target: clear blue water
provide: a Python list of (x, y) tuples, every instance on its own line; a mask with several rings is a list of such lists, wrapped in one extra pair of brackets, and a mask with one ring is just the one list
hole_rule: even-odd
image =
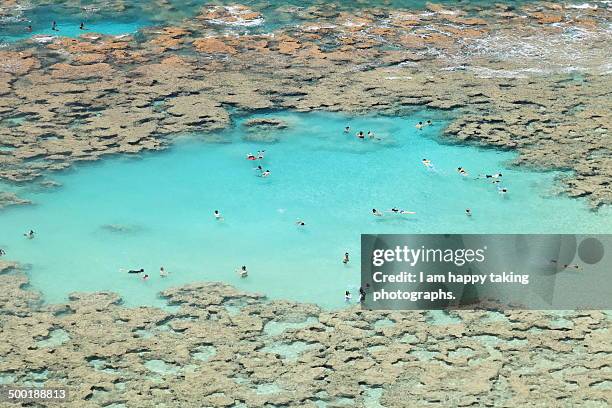
[[(566, 233), (611, 232), (612, 221), (610, 208), (590, 213), (585, 202), (551, 195), (557, 173), (538, 173), (505, 166), (514, 154), (487, 149), (437, 143), (436, 138), (446, 123), (430, 111), (405, 118), (375, 117), (350, 118), (335, 114), (269, 114), (288, 121), (288, 129), (266, 133), (280, 139), (275, 144), (244, 142), (245, 128), (239, 120), (235, 127), (221, 134), (226, 143), (209, 143), (210, 135), (186, 136), (168, 151), (146, 154), (143, 158), (117, 156), (52, 176), (63, 185), (51, 191), (26, 186), (19, 189), (37, 205), (12, 207), (0, 212), (0, 246), (8, 252), (7, 258), (31, 264), (31, 283), (50, 302), (62, 302), (71, 291), (113, 290), (122, 294), (128, 305), (162, 304), (156, 293), (165, 288), (195, 281), (224, 281), (245, 290), (262, 292), (272, 297), (319, 303), (326, 307), (342, 307), (345, 288), (355, 293), (359, 284), (360, 233)], [(463, 166), (472, 174), (502, 172), (509, 193), (502, 197), (491, 183), (456, 174), (456, 167)], [(272, 171), (271, 178), (259, 178), (245, 154), (266, 149), (265, 167)], [(360, 140), (342, 132), (347, 123), (355, 130), (374, 130), (382, 141)], [(373, 217), (371, 208), (385, 210), (395, 206), (414, 211), (416, 215)], [(146, 283), (120, 270), (142, 268), (152, 276)], [(435, 124), (419, 132), (413, 125), (428, 116)], [(245, 264), (251, 274), (243, 280), (233, 271)], [(429, 172), (420, 162), (427, 157), (437, 168)], [(22, 234), (31, 228), (39, 235), (31, 241)], [(347, 250), (353, 259), (347, 267), (340, 261)], [(215, 221), (213, 210), (220, 209), (226, 220)], [(171, 274), (166, 279), (158, 276), (162, 264)], [(473, 209), (473, 218), (463, 214), (466, 207)], [(294, 225), (297, 218), (306, 222), (305, 228)]]

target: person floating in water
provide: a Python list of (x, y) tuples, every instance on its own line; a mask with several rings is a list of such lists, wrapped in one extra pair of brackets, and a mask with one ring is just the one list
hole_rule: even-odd
[(81, 22), (79, 26), (80, 31), (81, 30), (85, 30), (85, 27), (84, 22)]
[(128, 270), (127, 274), (137, 274), (144, 273), (144, 269), (142, 268), (138, 270)]
[(502, 187), (498, 187), (498, 193), (502, 195), (503, 195), (507, 194), (508, 190), (507, 189)]
[(427, 126), (433, 125), (432, 124), (431, 120), (427, 120), (426, 123)]
[(299, 219), (297, 220), (296, 220), (295, 224), (298, 226), (302, 227), (305, 226), (305, 222)]
[(236, 270), (236, 271), (241, 278), (246, 278), (248, 276), (248, 272), (246, 266), (242, 266), (241, 268)]
[(416, 128), (420, 130), (424, 127), (423, 122), (421, 121), (419, 121), (417, 125), (415, 125)]
[(367, 135), (370, 139), (374, 139), (375, 138), (375, 134), (371, 131), (368, 131)]
[(147, 274), (145, 274), (142, 278), (143, 281), (147, 281), (149, 279), (149, 275)]
[(359, 131), (356, 135), (359, 139), (365, 139), (365, 135), (364, 135), (363, 131)]
[(491, 179), (491, 178), (495, 179), (500, 178), (502, 177), (502, 173), (497, 173), (495, 174), (490, 174), (492, 175), (487, 174), (483, 175), (479, 175), (478, 179), (484, 178), (487, 179)]
[(423, 159), (422, 160), (422, 164), (428, 169), (432, 169), (434, 168), (433, 163), (429, 160), (425, 158)]
[(263, 167), (260, 165), (259, 165), (255, 168), (253, 169), (257, 171), (261, 174), (263, 171)]
[(160, 268), (160, 277), (166, 277), (168, 276), (168, 272), (165, 270), (163, 266), (161, 267)]
[(247, 160), (249, 160), (253, 161), (257, 160), (256, 156), (251, 153), (248, 153), (247, 158), (246, 156)]
[(469, 175), (467, 171), (462, 167), (458, 167), (457, 170), (458, 173), (463, 176), (467, 176)]
[(223, 216), (221, 214), (218, 210), (214, 210), (214, 216), (216, 220), (221, 221), (223, 220)]
[(257, 159), (259, 160), (263, 160), (265, 157), (265, 150), (260, 150), (262, 151), (257, 151)]
[(344, 255), (343, 262), (342, 260), (343, 264), (348, 264), (349, 262), (349, 254), (347, 251)]
[(351, 295), (349, 291), (347, 290), (346, 289), (344, 297), (346, 302), (350, 302), (351, 298)]
[(465, 212), (468, 217), (471, 217), (472, 216), (472, 212), (470, 208), (466, 208)]
[(271, 174), (270, 170), (266, 170), (261, 173), (261, 177), (269, 177)]
[(53, 21), (52, 24), (52, 28), (50, 28), (54, 31), (59, 31), (58, 27), (57, 29), (57, 25), (56, 21)]
[(349, 133), (350, 131), (350, 126), (346, 126), (344, 129), (344, 133)]
[(28, 233), (24, 233), (24, 236), (29, 239), (33, 239), (35, 236), (35, 232), (32, 230), (31, 229)]
[(389, 210), (392, 211), (390, 212), (397, 214), (416, 214), (416, 212), (403, 210), (402, 209), (394, 208), (393, 208)]
[(383, 216), (384, 214), (376, 209), (374, 207), (372, 210), (372, 214), (375, 216)]
[(26, 27), (26, 31), (28, 32), (32, 32), (32, 27), (33, 26), (29, 25)]
[(0, 248), (0, 256), (2, 256), (6, 255), (6, 253), (4, 249)]

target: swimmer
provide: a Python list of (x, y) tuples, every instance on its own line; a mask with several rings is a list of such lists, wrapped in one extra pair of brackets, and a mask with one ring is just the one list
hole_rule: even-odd
[(219, 221), (223, 220), (223, 217), (218, 210), (214, 210), (214, 215), (215, 219)]
[(246, 158), (247, 160), (251, 160), (252, 161), (257, 160), (256, 156), (251, 153), (249, 153)]
[(260, 172), (260, 173), (263, 172), (263, 169), (261, 165), (259, 165), (255, 168), (253, 169)]
[(469, 217), (473, 216), (472, 215), (472, 212), (470, 208), (467, 208), (465, 211), (466, 215)]
[(359, 139), (365, 139), (365, 137), (363, 131), (359, 131), (356, 135)]
[(366, 293), (365, 289), (362, 287), (360, 287), (359, 292), (360, 295), (359, 298), (360, 303), (363, 303), (365, 301)]
[(374, 133), (370, 131), (368, 131), (367, 135), (370, 139), (374, 139), (375, 137)]
[(427, 120), (426, 122), (426, 126), (428, 126), (432, 125), (432, 124), (431, 120)]
[(26, 31), (28, 32), (32, 32), (32, 27), (33, 26), (29, 25), (26, 27)]
[(488, 175), (490, 174), (481, 175), (480, 174), (478, 178), (487, 178), (487, 179), (491, 178), (496, 179), (502, 177), (502, 174), (500, 173), (495, 173), (497, 174)]
[(376, 208), (372, 209), (372, 214), (375, 216), (383, 216), (384, 214), (376, 209), (374, 209)]
[(142, 278), (143, 281), (147, 281), (149, 279), (149, 275), (147, 274), (145, 274)]
[(305, 222), (301, 221), (303, 220), (297, 219), (299, 220), (296, 220), (295, 224), (298, 226), (305, 226)]
[(351, 295), (349, 291), (347, 291), (349, 290), (345, 291), (345, 295), (344, 296), (346, 302), (350, 302), (351, 298)]
[(80, 31), (81, 30), (85, 30), (85, 27), (83, 22), (81, 22), (79, 26)]
[(50, 28), (54, 31), (59, 31), (59, 29), (57, 27), (56, 21), (53, 21), (52, 24), (52, 28)]
[(5, 249), (4, 251), (1, 247), (0, 249), (0, 256), (2, 256), (6, 255)]
[(347, 125), (344, 129), (344, 133), (349, 133), (350, 131), (350, 127), (348, 126)]
[(420, 130), (424, 127), (422, 126), (424, 126), (422, 121), (419, 121), (417, 125), (415, 125), (416, 128)]
[(168, 276), (168, 272), (165, 270), (163, 266), (161, 267), (160, 268), (160, 277), (166, 277)]
[(490, 183), (495, 184), (501, 183), (501, 180), (497, 179), (495, 180), (494, 180)]
[(139, 274), (144, 272), (144, 269), (142, 268), (139, 270), (128, 270), (127, 274)]
[(457, 170), (458, 173), (463, 176), (467, 176), (469, 175), (467, 171), (462, 167), (458, 167)]
[[(581, 267), (579, 265), (575, 264), (562, 264), (563, 268), (570, 268), (577, 269), (581, 269)], [(558, 262), (558, 261), (553, 259), (552, 261), (551, 259), (551, 263), (557, 264)]]
[(24, 233), (24, 236), (29, 239), (33, 239), (35, 236), (35, 232), (32, 230), (31, 229), (28, 233)]
[(271, 174), (270, 170), (265, 170), (265, 171), (261, 173), (261, 177), (267, 177), (271, 175)]
[(246, 266), (242, 266), (241, 268), (236, 270), (236, 271), (239, 275), (242, 278), (246, 278), (248, 276), (248, 272)]
[(433, 168), (433, 165), (430, 160), (424, 158), (422, 161), (423, 164), (426, 168), (431, 169)]
[(265, 153), (265, 150), (261, 150), (263, 151), (257, 151), (257, 159), (259, 160), (263, 160), (265, 156), (264, 157)]
[(498, 187), (498, 190), (499, 194), (504, 195), (509, 191), (506, 188), (502, 188)]
[(341, 261), (345, 264), (348, 264), (349, 262), (349, 254), (347, 251), (344, 255), (343, 261)]
[(408, 211), (395, 208), (391, 208), (390, 211), (397, 214), (416, 214), (416, 212)]

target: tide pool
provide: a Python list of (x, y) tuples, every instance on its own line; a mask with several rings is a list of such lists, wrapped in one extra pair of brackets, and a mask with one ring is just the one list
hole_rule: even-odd
[[(50, 190), (30, 185), (11, 188), (37, 204), (13, 207), (0, 212), (0, 248), (7, 250), (6, 258), (28, 264), (32, 287), (42, 292), (47, 302), (63, 302), (70, 292), (111, 290), (120, 293), (128, 306), (164, 304), (157, 294), (165, 288), (196, 281), (224, 281), (244, 290), (261, 292), (271, 297), (318, 303), (327, 308), (343, 307), (345, 289), (352, 291), (355, 303), (360, 280), (359, 259), (360, 233), (607, 233), (612, 229), (612, 213), (608, 207), (596, 213), (589, 211), (585, 202), (554, 195), (556, 172), (538, 173), (507, 166), (514, 153), (437, 142), (446, 120), (436, 112), (421, 112), (405, 118), (379, 117), (351, 118), (336, 114), (313, 113), (309, 114), (275, 113), (253, 116), (281, 118), (289, 127), (260, 133), (275, 143), (258, 143), (243, 140), (249, 133), (241, 117), (231, 129), (215, 135), (200, 134), (181, 138), (168, 150), (140, 156), (116, 156), (50, 176), (63, 186)], [(262, 166), (272, 172), (269, 178), (256, 177), (255, 162), (246, 160), (246, 153), (266, 150)], [(475, 177), (480, 173), (493, 174), (501, 171), (507, 195), (499, 195), (496, 184)], [(371, 216), (372, 207), (384, 211), (394, 207), (417, 212), (413, 215)], [(142, 268), (152, 277), (146, 282), (122, 270)], [(373, 131), (380, 140), (358, 140), (354, 135), (358, 130)], [(242, 280), (234, 270), (246, 264), (250, 275)], [(433, 125), (417, 131), (414, 124), (431, 118)], [(436, 170), (428, 170), (420, 163), (424, 157), (432, 161)], [(28, 240), (22, 234), (32, 228), (37, 233), (36, 239)], [(471, 174), (465, 178), (455, 171), (461, 165)], [(166, 279), (159, 276), (160, 265), (171, 273)], [(348, 265), (341, 263), (345, 251), (352, 257)], [(212, 211), (220, 210), (225, 220), (217, 221)], [(471, 207), (474, 216), (468, 218), (463, 211)], [(347, 124), (352, 128), (348, 135), (342, 131)], [(303, 220), (306, 225), (299, 228), (295, 220)]]

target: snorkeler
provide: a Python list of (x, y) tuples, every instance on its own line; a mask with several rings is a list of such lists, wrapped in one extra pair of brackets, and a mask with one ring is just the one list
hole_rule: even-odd
[(390, 211), (396, 214), (416, 214), (416, 212), (408, 211), (396, 208), (391, 208)]
[(271, 175), (271, 174), (270, 170), (265, 170), (265, 171), (261, 173), (261, 177), (267, 177)]
[(302, 227), (305, 226), (305, 222), (299, 219), (297, 220), (296, 220), (295, 224), (298, 226)]
[(467, 176), (469, 175), (467, 171), (462, 167), (458, 167), (457, 170), (458, 173), (463, 176)]
[(415, 125), (416, 128), (420, 130), (424, 127), (422, 126), (424, 126), (422, 121), (419, 121), (417, 125)]
[(365, 137), (363, 131), (359, 131), (356, 135), (359, 139), (365, 139)]
[(478, 179), (483, 178), (489, 179), (490, 178), (496, 179), (502, 177), (502, 174), (500, 173), (495, 173), (497, 174), (488, 175), (490, 174), (480, 175), (479, 175)]
[(468, 217), (471, 217), (472, 216), (472, 212), (470, 208), (466, 208), (465, 212)]
[(499, 194), (504, 195), (509, 191), (505, 188), (498, 187), (498, 190)]
[(265, 156), (265, 150), (260, 150), (262, 151), (257, 151), (257, 159), (259, 160), (263, 160)]
[(168, 276), (168, 272), (165, 270), (163, 266), (161, 267), (160, 268), (160, 277), (166, 277)]
[(263, 169), (261, 165), (259, 165), (255, 168), (254, 169), (254, 170), (259, 171), (261, 174), (263, 171)]
[(372, 214), (375, 216), (383, 216), (384, 214), (376, 209), (374, 209), (376, 208), (372, 209)]
[(349, 254), (347, 251), (344, 255), (343, 262), (342, 260), (343, 264), (348, 264), (349, 262)]
[(33, 239), (35, 236), (35, 232), (32, 230), (31, 229), (28, 233), (24, 233), (24, 236), (29, 239)]
[(214, 210), (214, 215), (215, 219), (219, 221), (223, 220), (223, 217), (218, 210)]
[(246, 266), (242, 266), (241, 268), (236, 270), (236, 271), (239, 275), (242, 278), (246, 278), (248, 276), (248, 272)]
[(351, 295), (349, 291), (347, 290), (346, 289), (344, 297), (346, 302), (349, 302), (351, 299)]
[(344, 129), (344, 133), (349, 133), (350, 131), (350, 127), (348, 126), (347, 125)]
[(133, 274), (139, 274), (144, 272), (144, 269), (142, 268), (139, 270), (128, 270), (128, 272), (126, 273)]
[(57, 27), (56, 21), (53, 21), (52, 24), (52, 31), (59, 31), (59, 29)]

